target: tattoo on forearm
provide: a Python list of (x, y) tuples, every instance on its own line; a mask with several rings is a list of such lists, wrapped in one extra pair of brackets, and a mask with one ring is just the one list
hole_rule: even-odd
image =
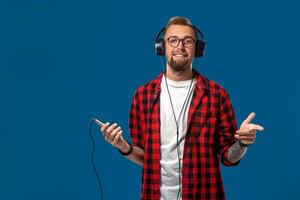
[(229, 148), (228, 153), (228, 159), (231, 163), (235, 163), (237, 162), (243, 157), (247, 150), (247, 147), (241, 147), (238, 143), (237, 141), (236, 143), (235, 143)]

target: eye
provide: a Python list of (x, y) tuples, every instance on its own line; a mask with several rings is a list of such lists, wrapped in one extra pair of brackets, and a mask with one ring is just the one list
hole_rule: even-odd
[(185, 45), (190, 46), (192, 46), (194, 43), (194, 39), (189, 37), (187, 38), (185, 38), (184, 41)]
[(177, 44), (179, 40), (177, 37), (170, 37), (168, 41), (169, 41), (170, 45), (177, 45)]

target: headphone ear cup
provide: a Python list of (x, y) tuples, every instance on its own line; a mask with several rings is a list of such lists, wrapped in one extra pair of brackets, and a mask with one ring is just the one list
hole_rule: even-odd
[(156, 54), (160, 56), (164, 56), (165, 54), (165, 48), (163, 39), (158, 39), (155, 44), (155, 48)]
[(205, 42), (201, 40), (197, 40), (195, 50), (195, 57), (202, 57), (204, 54), (205, 50), (205, 46), (206, 46)]

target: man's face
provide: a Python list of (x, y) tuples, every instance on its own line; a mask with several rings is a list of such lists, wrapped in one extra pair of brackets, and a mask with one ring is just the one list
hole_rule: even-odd
[(164, 37), (165, 45), (165, 54), (168, 65), (175, 71), (184, 71), (188, 69), (190, 67), (194, 57), (195, 51), (196, 36), (194, 31), (191, 26), (181, 25), (171, 25), (167, 30)]

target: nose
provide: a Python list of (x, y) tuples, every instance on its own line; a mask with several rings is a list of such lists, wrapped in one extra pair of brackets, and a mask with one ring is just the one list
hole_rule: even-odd
[(183, 40), (179, 40), (179, 42), (177, 48), (182, 49), (184, 48)]

